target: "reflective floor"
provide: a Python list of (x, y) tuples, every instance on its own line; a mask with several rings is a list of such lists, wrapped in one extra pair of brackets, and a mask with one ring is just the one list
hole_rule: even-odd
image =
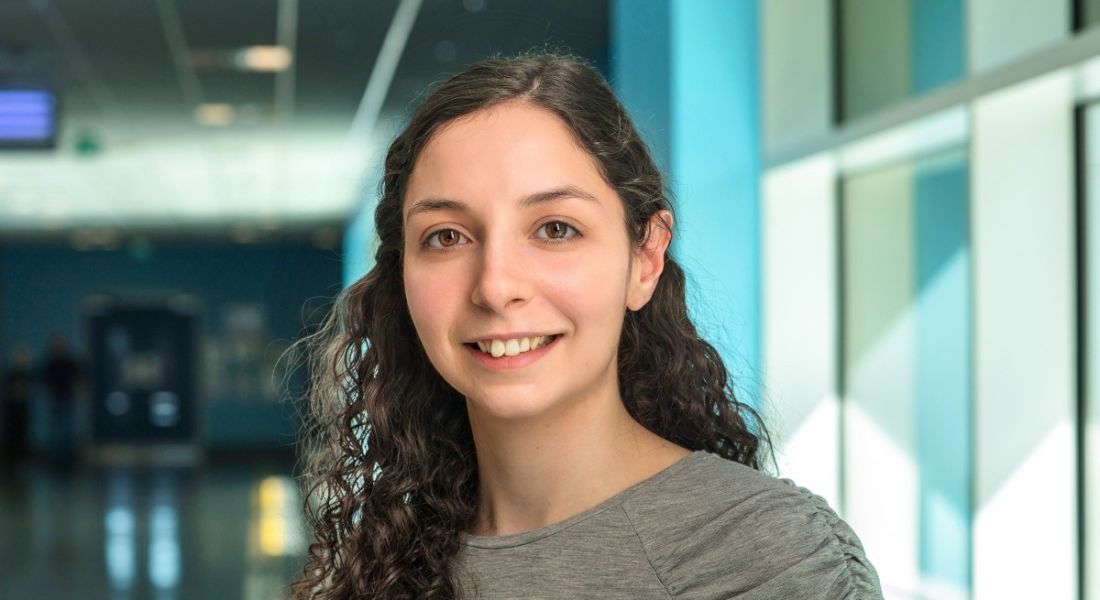
[(296, 575), (302, 563), (306, 544), (299, 494), (288, 464), (236, 465), (189, 467), (106, 467), (63, 469), (29, 465), (6, 469), (0, 477), (0, 599), (182, 599), (228, 599), (263, 600), (283, 598), (286, 584)]

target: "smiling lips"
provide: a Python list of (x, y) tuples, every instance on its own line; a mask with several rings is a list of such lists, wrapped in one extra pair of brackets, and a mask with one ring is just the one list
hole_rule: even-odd
[(555, 335), (524, 337), (504, 339), (481, 340), (476, 342), (477, 347), (484, 353), (489, 354), (495, 358), (506, 356), (512, 357), (545, 346), (554, 340)]

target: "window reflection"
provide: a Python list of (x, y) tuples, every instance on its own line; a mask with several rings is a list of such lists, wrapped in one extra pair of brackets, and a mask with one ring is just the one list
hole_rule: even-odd
[(150, 533), (148, 570), (150, 580), (154, 587), (162, 590), (171, 589), (178, 585), (180, 577), (180, 552), (178, 536), (177, 517), (175, 509), (167, 505), (153, 507), (150, 513), (149, 523)]
[(128, 598), (130, 594), (120, 594), (116, 592), (127, 592), (133, 588), (136, 572), (136, 562), (135, 519), (133, 507), (132, 482), (124, 472), (116, 472), (108, 479), (108, 504), (104, 519), (105, 534), (104, 541), (104, 554), (109, 584), (116, 593), (115, 598)]
[(298, 516), (300, 499), (297, 488), (291, 479), (286, 477), (267, 477), (258, 482), (254, 489), (254, 510), (249, 536), (253, 557), (276, 557), (298, 555), (303, 551), (304, 541)]
[(962, 0), (907, 0), (883, 2), (879, 0), (842, 0), (838, 2), (840, 35), (836, 38), (841, 50), (840, 78), (841, 95), (840, 120), (847, 120), (895, 105), (911, 96), (917, 95), (959, 79), (964, 75), (964, 5)]
[(174, 598), (174, 591), (180, 582), (181, 564), (178, 519), (176, 505), (176, 486), (173, 477), (167, 473), (163, 473), (155, 479), (151, 505), (148, 518), (149, 528), (148, 563), (147, 567), (149, 580), (161, 599)]
[(242, 596), (245, 600), (263, 600), (279, 597), (283, 594), (286, 579), (285, 570), (305, 549), (305, 538), (302, 528), (300, 510), (301, 498), (293, 479), (283, 476), (271, 476), (259, 480), (252, 488), (252, 513), (248, 529), (248, 564), (243, 583)]

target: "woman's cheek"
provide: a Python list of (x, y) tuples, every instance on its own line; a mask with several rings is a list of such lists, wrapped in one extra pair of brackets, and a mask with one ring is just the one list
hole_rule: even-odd
[(625, 293), (625, 283), (619, 283), (624, 278), (621, 274), (589, 265), (578, 266), (578, 262), (573, 268), (554, 273), (553, 278), (547, 281), (543, 288), (551, 304), (571, 322), (583, 339), (595, 344), (597, 339), (609, 334), (608, 330), (612, 327), (614, 318), (622, 308), (622, 300)]
[(564, 264), (554, 265), (551, 269), (553, 276), (549, 283), (554, 288), (570, 295), (572, 300), (589, 311), (600, 311), (609, 302), (617, 301), (625, 294), (626, 280), (625, 267), (612, 260), (608, 260), (607, 252), (597, 252), (588, 253), (584, 258), (577, 258)]
[(432, 340), (446, 337), (445, 321), (451, 311), (447, 306), (459, 296), (452, 282), (440, 274), (418, 273), (406, 278), (406, 296), (412, 320), (422, 341), (428, 343)]

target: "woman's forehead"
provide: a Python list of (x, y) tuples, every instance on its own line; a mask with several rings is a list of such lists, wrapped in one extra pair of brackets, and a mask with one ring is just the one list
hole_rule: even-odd
[(405, 194), (405, 211), (426, 198), (444, 198), (475, 202), (518, 202), (538, 194), (567, 188), (583, 192), (579, 197), (591, 196), (602, 203), (618, 202), (617, 195), (604, 179), (595, 158), (580, 145), (567, 125), (549, 110), (517, 102), (493, 107), (453, 121), (435, 133), (417, 157)]

